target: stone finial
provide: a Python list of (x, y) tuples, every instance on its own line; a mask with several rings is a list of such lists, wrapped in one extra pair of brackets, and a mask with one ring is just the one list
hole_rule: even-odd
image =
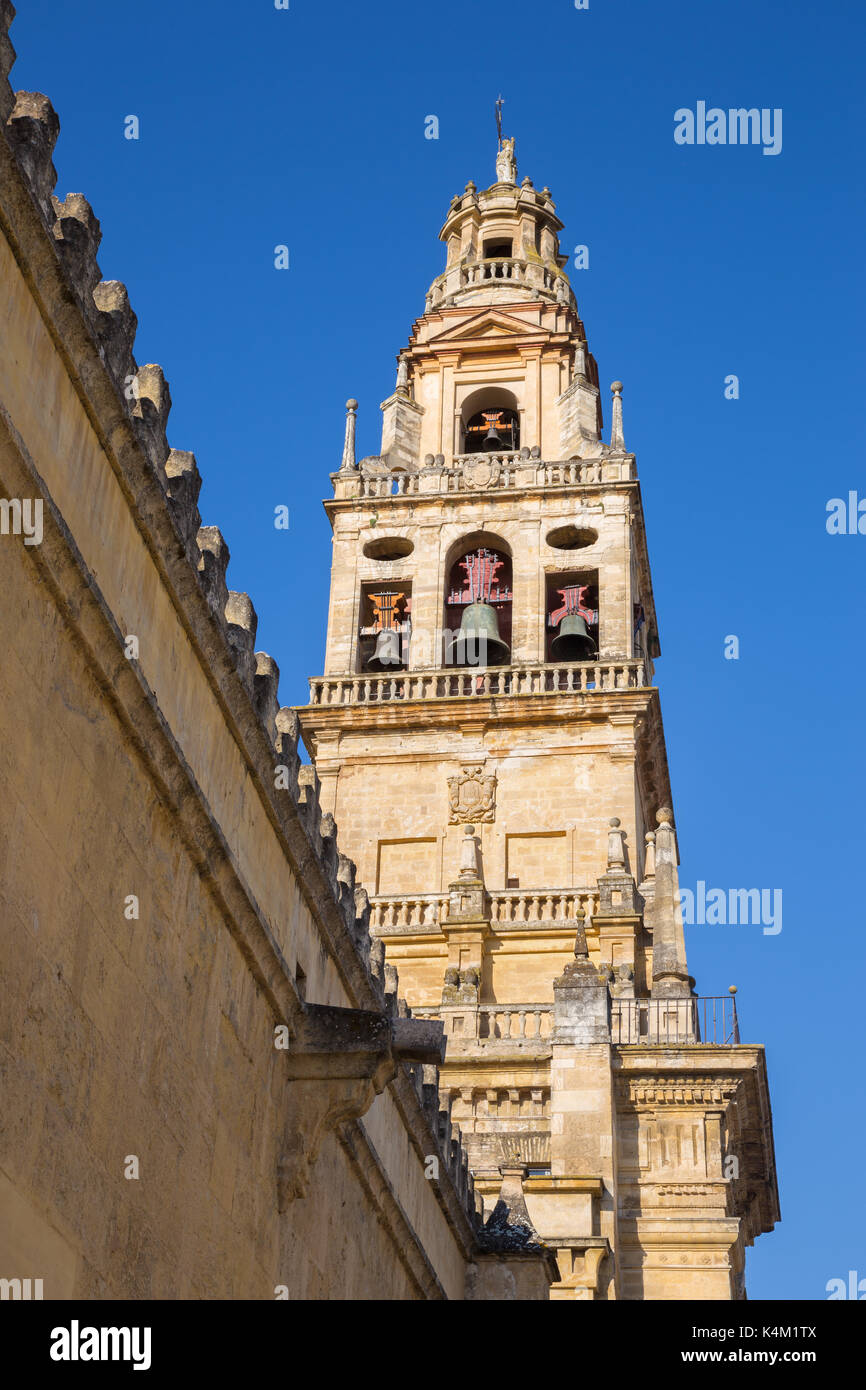
[(344, 446), (340, 472), (351, 472), (356, 468), (355, 452), (356, 413), (358, 409), (358, 401), (351, 397), (346, 403), (346, 418)]
[(405, 396), (410, 395), (409, 386), (409, 356), (405, 353), (400, 353), (398, 360), (398, 366), (395, 393)]
[(611, 385), (612, 399), (612, 416), (610, 448), (615, 452), (625, 452), (623, 428), (622, 397), (623, 383), (615, 380)]
[(461, 879), (465, 878), (479, 880), (481, 876), (478, 863), (477, 844), (474, 825), (466, 824), (464, 833), (464, 837), (461, 843), (459, 875)]
[(691, 984), (686, 965), (682, 914), (679, 897), (676, 838), (673, 823), (673, 811), (668, 807), (661, 807), (657, 813), (657, 828), (655, 834), (655, 892), (645, 914), (650, 920), (648, 924), (653, 933), (653, 996), (676, 995), (690, 995)]
[(576, 961), (589, 960), (585, 931), (585, 923), (586, 915), (585, 910), (581, 904), (577, 909), (576, 914), (576, 930), (574, 948), (574, 957)]
[(624, 835), (619, 817), (612, 817), (609, 822), (607, 858), (608, 872), (625, 872), (625, 853), (623, 841)]
[(645, 846), (644, 879), (647, 881), (654, 880), (655, 876), (655, 833), (650, 831), (645, 834)]

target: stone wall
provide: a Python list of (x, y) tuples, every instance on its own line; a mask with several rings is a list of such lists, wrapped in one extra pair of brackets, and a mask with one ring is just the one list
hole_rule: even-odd
[[(502, 1260), (476, 1248), (475, 1203), (466, 1161), (438, 1098), (439, 1026), (411, 1021), (369, 930), (369, 906), (319, 801), (319, 779), (299, 762), (296, 718), (278, 705), (276, 664), (255, 648), (256, 616), (249, 598), (227, 588), (228, 547), (216, 527), (200, 526), (196, 459), (166, 442), (170, 392), (159, 367), (134, 361), (135, 319), (122, 284), (100, 278), (98, 221), (80, 194), (57, 200), (51, 154), (60, 126), (47, 98), (9, 88), (11, 3), (0, 0), (0, 496), (3, 603), (0, 608), (0, 972), (4, 1001), (0, 1037), (4, 1103), (0, 1148), (0, 1276), (43, 1279), (46, 1298), (483, 1298), (488, 1278), (500, 1283)], [(41, 519), (41, 536), (31, 545), (16, 523), (21, 500)]]

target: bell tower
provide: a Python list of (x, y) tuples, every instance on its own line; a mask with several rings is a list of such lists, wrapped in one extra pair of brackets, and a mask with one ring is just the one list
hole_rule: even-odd
[(556, 1298), (736, 1298), (744, 1296), (745, 1247), (779, 1218), (764, 1049), (740, 1042), (735, 995), (700, 997), (688, 972), (678, 893), (677, 850), (655, 662), (660, 650), (636, 460), (624, 443), (621, 382), (612, 383), (609, 438), (605, 441), (599, 378), (559, 247), (560, 224), (549, 190), (518, 179), (513, 139), (500, 141), (494, 184), (480, 192), (472, 182), (452, 201), (440, 236), (447, 254), (398, 362), (395, 391), (384, 403), (381, 453), (355, 461), (355, 400), (348, 401), (342, 462), (325, 506), (333, 528), (333, 563), (324, 675), (311, 680), (310, 704), (297, 712), (321, 785), (321, 798), (372, 902), (372, 922), (415, 1015), (443, 1018), (448, 1040), (442, 1091), (472, 1161), (477, 1191), (495, 1203), (505, 1167), (560, 1267)]

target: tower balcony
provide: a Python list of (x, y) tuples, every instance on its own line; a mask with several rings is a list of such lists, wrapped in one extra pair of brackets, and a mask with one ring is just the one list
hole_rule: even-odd
[(448, 267), (432, 284), (426, 296), (425, 312), (458, 301), (461, 305), (502, 302), (514, 299), (516, 290), (520, 298), (534, 299), (541, 298), (567, 304), (576, 310), (576, 301), (569, 281), (563, 272), (535, 260), (511, 257), (492, 257), (476, 260), (463, 260)]
[(395, 670), (393, 674), (382, 673), (353, 676), (323, 676), (310, 679), (310, 706), (364, 706), (422, 701), (503, 698), (518, 700), (531, 697), (551, 697), (645, 689), (649, 687), (643, 659), (602, 659), (570, 664), (515, 665), (504, 667)]
[(575, 488), (635, 481), (637, 476), (634, 455), (612, 453), (603, 445), (604, 452), (592, 457), (553, 461), (541, 460), (538, 448), (504, 452), (454, 454), (451, 464), (446, 464), (444, 457), (428, 455), (419, 469), (391, 468), (385, 459), (365, 459), (357, 471), (334, 473), (332, 477), (337, 501), (361, 499), (386, 499), (460, 493), (466, 494), (492, 491)]

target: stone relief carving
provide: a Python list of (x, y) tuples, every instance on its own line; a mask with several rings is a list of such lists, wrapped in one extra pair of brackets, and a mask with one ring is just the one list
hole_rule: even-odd
[(483, 765), (465, 766), (460, 774), (448, 778), (450, 809), (449, 824), (471, 823), (492, 823), (495, 819), (496, 775), (484, 772)]

